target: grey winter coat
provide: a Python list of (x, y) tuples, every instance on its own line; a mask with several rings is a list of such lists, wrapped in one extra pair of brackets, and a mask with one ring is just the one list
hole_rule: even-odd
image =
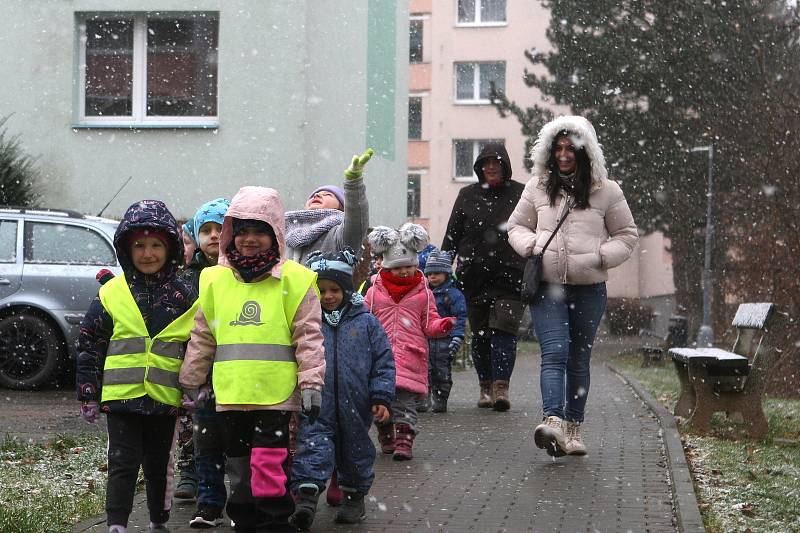
[(599, 283), (608, 280), (607, 270), (621, 264), (629, 258), (638, 241), (638, 232), (630, 210), (621, 189), (617, 183), (608, 179), (603, 154), (594, 130), (589, 121), (579, 116), (562, 116), (545, 125), (542, 129), (532, 151), (534, 163), (533, 178), (528, 182), (516, 207), (509, 220), (509, 242), (519, 255), (527, 257), (540, 252), (563, 214), (568, 197), (562, 192), (552, 207), (546, 189), (548, 175), (547, 162), (553, 139), (564, 129), (582, 139), (592, 165), (592, 182), (589, 198), (590, 207), (586, 209), (572, 209), (561, 228), (545, 252), (543, 263), (543, 280), (547, 282), (578, 285)]
[[(311, 252), (318, 250), (324, 252), (340, 251), (346, 246), (351, 247), (359, 256), (362, 248), (362, 243), (367, 234), (369, 226), (369, 207), (363, 177), (353, 179), (345, 179), (343, 188), (345, 193), (344, 216), (344, 222), (328, 230), (311, 243), (299, 248), (288, 247), (286, 251), (286, 258), (304, 264)], [(286, 213), (287, 230), (292, 221), (291, 211)]]

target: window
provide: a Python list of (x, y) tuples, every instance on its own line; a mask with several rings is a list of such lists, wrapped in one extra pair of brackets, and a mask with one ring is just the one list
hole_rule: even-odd
[(477, 177), (473, 170), (474, 163), (484, 146), (488, 144), (504, 144), (504, 139), (484, 139), (480, 140), (453, 140), (454, 166), (454, 179), (458, 181), (477, 181)]
[(114, 251), (106, 240), (94, 231), (87, 228), (68, 225), (48, 223), (26, 222), (25, 227), (25, 261), (30, 263), (51, 264), (116, 265)]
[(419, 218), (421, 210), (421, 174), (410, 173), (408, 174), (407, 197), (407, 217), (412, 218)]
[(506, 0), (458, 0), (458, 25), (483, 25), (502, 24), (506, 22)]
[(456, 102), (490, 103), (490, 95), (492, 83), (494, 83), (496, 90), (500, 92), (505, 92), (505, 62), (493, 62), (479, 63), (475, 62), (465, 63), (455, 63), (456, 92)]
[(413, 140), (418, 140), (422, 138), (422, 97), (409, 97), (408, 120), (408, 139)]
[(217, 101), (218, 13), (141, 13), (126, 15), (104, 13), (83, 15), (79, 19), (80, 47), (80, 102), (79, 119), (82, 124), (119, 126), (132, 125), (216, 125)]
[(16, 262), (17, 239), (17, 221), (3, 220), (0, 223), (0, 263), (12, 263)]
[(409, 53), (409, 63), (423, 63), (423, 19), (411, 19), (409, 29), (409, 44), (410, 48)]

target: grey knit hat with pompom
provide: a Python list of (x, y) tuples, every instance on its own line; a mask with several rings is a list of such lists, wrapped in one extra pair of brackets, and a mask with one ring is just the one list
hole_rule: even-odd
[(426, 230), (418, 224), (406, 223), (398, 230), (384, 226), (378, 226), (367, 236), (373, 253), (383, 255), (382, 267), (387, 269), (408, 266), (418, 266), (418, 253), (424, 249), (429, 240)]

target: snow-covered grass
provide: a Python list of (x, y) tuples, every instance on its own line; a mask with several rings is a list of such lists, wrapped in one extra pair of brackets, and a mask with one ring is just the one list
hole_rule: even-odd
[(13, 531), (19, 533), (48, 532), (72, 532), (76, 523), (104, 511), (106, 479), (106, 442), (103, 437), (87, 436), (59, 436), (44, 444), (27, 442), (6, 437), (0, 446), (0, 531)]
[[(706, 530), (713, 533), (732, 531), (800, 531), (800, 511), (796, 504), (800, 496), (800, 401), (766, 397), (764, 407), (770, 426), (770, 433), (761, 442), (742, 439), (741, 427), (728, 421), (722, 413), (715, 414), (712, 424), (712, 436), (702, 437), (688, 433), (683, 435), (684, 446), (693, 477)], [(611, 360), (617, 368), (635, 378), (660, 402), (671, 411), (676, 402), (679, 389), (677, 377), (670, 362), (662, 367), (641, 368), (641, 357), (637, 355), (624, 355)]]

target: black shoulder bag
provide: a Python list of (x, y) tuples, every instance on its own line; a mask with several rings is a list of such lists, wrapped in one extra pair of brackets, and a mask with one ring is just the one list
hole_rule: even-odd
[(521, 293), (521, 300), (527, 305), (532, 305), (534, 302), (534, 298), (541, 282), (542, 274), (542, 266), (543, 256), (545, 251), (557, 233), (559, 229), (569, 214), (572, 205), (568, 203), (567, 209), (550, 236), (539, 253), (528, 257), (525, 267), (522, 280)]

